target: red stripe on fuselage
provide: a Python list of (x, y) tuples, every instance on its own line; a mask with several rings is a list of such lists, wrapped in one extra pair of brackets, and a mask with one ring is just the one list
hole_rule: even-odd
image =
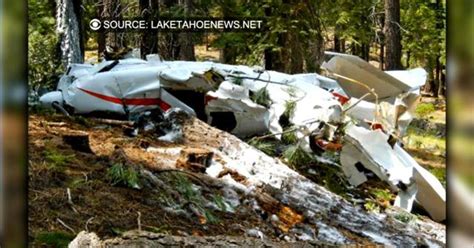
[(99, 93), (84, 89), (80, 88), (77, 88), (84, 92), (100, 99), (117, 104), (134, 105), (143, 105), (147, 106), (152, 105), (157, 105), (162, 109), (166, 111), (167, 110), (172, 107), (167, 103), (158, 98), (128, 98), (122, 99), (115, 97), (104, 95)]

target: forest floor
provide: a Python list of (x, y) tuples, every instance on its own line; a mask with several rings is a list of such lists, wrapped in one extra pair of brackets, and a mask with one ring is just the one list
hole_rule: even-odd
[[(137, 229), (140, 224), (142, 230), (150, 232), (181, 236), (248, 236), (250, 230), (258, 230), (271, 240), (278, 241), (281, 234), (264, 218), (256, 213), (250, 203), (241, 205), (233, 212), (225, 211), (226, 207), (222, 200), (225, 189), (218, 187), (207, 187), (206, 179), (170, 170), (169, 164), (175, 164), (177, 154), (175, 148), (192, 147), (220, 147), (218, 137), (223, 133), (198, 122), (185, 127), (186, 140), (178, 146), (160, 141), (151, 136), (125, 137), (123, 126), (101, 124), (92, 119), (77, 117), (69, 119), (57, 114), (46, 113), (34, 113), (29, 116), (29, 140), (28, 144), (29, 156), (29, 184), (28, 199), (29, 241), (36, 245), (55, 245), (66, 244), (81, 230), (88, 230), (96, 233), (102, 238), (116, 237), (129, 230)], [(430, 170), (445, 184), (445, 147), (444, 116), (445, 106), (443, 101), (424, 98), (417, 110), (418, 119), (410, 127), (405, 141), (407, 149), (421, 165)], [(133, 177), (133, 173), (128, 172), (126, 164), (132, 164), (156, 173), (157, 179), (167, 186), (156, 190), (156, 186), (145, 181), (139, 183), (140, 190), (126, 181)], [(372, 184), (356, 192), (366, 192), (362, 197), (375, 198), (377, 206), (365, 205), (366, 209), (387, 207), (393, 199), (394, 195), (388, 194), (383, 185)], [(63, 134), (85, 132), (89, 134), (92, 153), (79, 152), (63, 142)], [(120, 182), (114, 181), (113, 168), (122, 168), (122, 174), (127, 178)], [(320, 184), (328, 186), (326, 181), (304, 172), (299, 172)], [(156, 147), (161, 149), (160, 155), (148, 151), (145, 147)], [(368, 241), (356, 235), (355, 239), (363, 243)], [(240, 195), (240, 199), (245, 199), (246, 195)]]
[[(104, 126), (84, 118), (70, 120), (58, 115), (30, 115), (29, 120), (29, 192), (28, 196), (29, 212), (29, 239), (34, 244), (52, 244), (73, 238), (72, 231), (88, 230), (96, 232), (100, 237), (112, 237), (138, 227), (137, 219), (140, 214), (142, 230), (177, 235), (190, 235), (203, 236), (223, 234), (239, 236), (245, 235), (245, 230), (257, 227), (264, 232), (270, 228), (264, 221), (248, 211), (252, 211), (250, 206), (242, 207), (232, 215), (224, 211), (208, 210), (206, 217), (191, 215), (183, 211), (170, 210), (171, 203), (185, 203), (181, 198), (191, 197), (187, 201), (200, 201), (204, 198), (214, 199), (218, 204), (221, 193), (219, 189), (209, 188), (204, 192), (194, 195), (190, 195), (195, 184), (199, 185), (200, 181), (172, 171), (159, 173), (157, 177), (165, 183), (173, 186), (177, 189), (168, 195), (164, 189), (161, 194), (151, 190), (139, 190), (135, 188), (111, 184), (110, 174), (112, 166), (124, 163), (124, 158), (117, 152), (119, 147), (133, 163), (153, 171), (166, 168), (166, 156), (160, 156), (158, 160), (156, 154), (145, 152), (143, 144), (163, 148), (170, 147), (167, 143), (147, 138), (132, 138), (124, 136), (122, 127)], [(61, 134), (84, 131), (90, 134), (90, 145), (94, 154), (78, 152), (62, 142)], [(202, 145), (201, 138), (190, 136), (184, 146)], [(204, 142), (213, 142), (212, 136)], [(202, 133), (202, 130), (196, 130), (191, 133)], [(140, 187), (149, 188), (148, 184)]]
[(427, 169), (432, 173), (446, 186), (446, 100), (430, 97), (422, 97), (415, 111), (417, 115), (410, 125), (408, 129), (407, 135), (404, 139), (405, 148), (415, 159), (419, 164)]

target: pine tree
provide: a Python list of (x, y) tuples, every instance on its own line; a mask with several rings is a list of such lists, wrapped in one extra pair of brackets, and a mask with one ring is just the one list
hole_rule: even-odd
[(81, 27), (80, 23), (82, 19), (80, 15), (80, 0), (57, 0), (56, 25), (56, 30), (59, 35), (61, 51), (61, 60), (64, 67), (66, 68), (72, 63), (82, 63), (83, 59), (84, 53), (81, 35)]
[[(151, 54), (158, 54), (158, 33), (154, 30), (150, 30), (142, 33), (141, 32), (140, 50), (142, 59), (145, 59), (146, 55)], [(158, 16), (159, 10), (158, 0), (139, 0), (140, 14), (141, 17), (146, 20), (152, 20), (153, 17)]]
[(386, 63), (385, 70), (395, 70), (402, 69), (401, 60), (402, 50), (401, 41), (400, 18), (400, 0), (385, 0), (385, 35), (386, 53), (386, 57), (385, 61)]
[[(181, 60), (194, 61), (195, 59), (193, 36), (194, 35), (190, 32), (185, 32), (180, 34), (179, 38), (180, 46), (180, 50), (179, 59)], [(180, 0), (180, 4), (184, 9), (185, 16), (188, 17), (191, 15), (193, 8), (193, 1), (191, 0)]]

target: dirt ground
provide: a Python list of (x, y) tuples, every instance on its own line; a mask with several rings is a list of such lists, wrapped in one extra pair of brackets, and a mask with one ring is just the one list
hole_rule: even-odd
[(407, 137), (404, 138), (405, 148), (415, 159), (420, 165), (427, 169), (432, 173), (446, 186), (446, 100), (425, 96), (421, 98), (418, 106), (423, 105), (431, 105), (434, 107), (432, 111), (428, 111), (421, 116), (417, 115), (415, 120), (413, 120), (409, 128)]
[[(139, 214), (142, 228), (148, 231), (156, 231), (176, 235), (212, 236), (217, 235), (244, 235), (246, 229), (257, 228), (270, 237), (275, 236), (273, 228), (261, 218), (252, 212), (251, 206), (243, 204), (232, 215), (224, 211), (210, 210), (214, 221), (203, 221), (203, 217), (176, 211), (170, 211), (163, 202), (163, 195), (166, 189), (143, 190), (112, 185), (107, 174), (108, 168), (123, 160), (117, 153), (118, 148), (126, 154), (129, 163), (156, 171), (166, 169), (153, 153), (144, 152), (143, 145), (164, 148), (171, 148), (168, 144), (145, 137), (129, 138), (123, 135), (123, 128), (119, 126), (113, 127), (80, 118), (73, 120), (57, 115), (30, 115), (29, 120), (29, 188), (28, 192), (29, 230), (29, 241), (35, 244), (35, 239), (44, 239), (44, 236), (66, 233), (71, 234), (83, 230), (95, 232), (102, 238), (113, 237), (127, 230), (137, 229)], [(63, 142), (61, 135), (86, 130), (89, 134), (91, 147), (94, 154), (78, 152)], [(187, 130), (189, 137), (183, 146), (191, 146), (196, 142), (202, 143), (202, 136), (192, 135), (198, 132), (206, 136), (205, 144), (213, 142), (212, 136), (218, 134), (207, 132), (197, 125), (197, 130)], [(159, 173), (157, 177), (165, 183), (174, 184), (173, 180), (182, 180), (172, 171)], [(210, 198), (222, 194), (220, 187), (207, 187), (201, 197)], [(181, 192), (171, 192), (178, 201), (182, 198)], [(152, 188), (144, 183), (141, 188)], [(200, 184), (199, 179), (192, 184)]]

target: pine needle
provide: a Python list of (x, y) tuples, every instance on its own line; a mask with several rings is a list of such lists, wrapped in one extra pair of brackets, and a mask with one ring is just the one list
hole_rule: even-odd
[[(288, 145), (292, 144), (296, 144), (298, 141), (298, 139), (296, 135), (296, 131), (294, 127), (288, 127), (290, 128), (286, 128), (282, 134), (281, 139), (283, 143)], [(291, 131), (292, 130), (294, 131)]]
[(304, 151), (302, 147), (298, 145), (293, 145), (288, 148), (287, 148), (283, 154), (283, 156), (285, 160), (288, 164), (294, 168), (296, 168), (304, 166), (309, 164), (313, 161), (313, 157), (305, 151)]
[(243, 83), (243, 79), (239, 77), (235, 77), (234, 78), (233, 77), (231, 81), (233, 84), (240, 85), (240, 87)]
[(270, 156), (275, 156), (276, 154), (275, 152), (276, 148), (275, 144), (271, 142), (263, 140), (264, 139), (251, 139), (248, 143), (252, 146), (256, 148), (261, 151)]
[(296, 108), (296, 101), (286, 101), (285, 104), (285, 110), (283, 114), (284, 115), (290, 120), (294, 115)]
[(258, 104), (263, 106), (267, 108), (269, 108), (271, 104), (271, 99), (270, 99), (268, 91), (266, 87), (264, 87), (260, 89), (251, 96), (251, 100)]

